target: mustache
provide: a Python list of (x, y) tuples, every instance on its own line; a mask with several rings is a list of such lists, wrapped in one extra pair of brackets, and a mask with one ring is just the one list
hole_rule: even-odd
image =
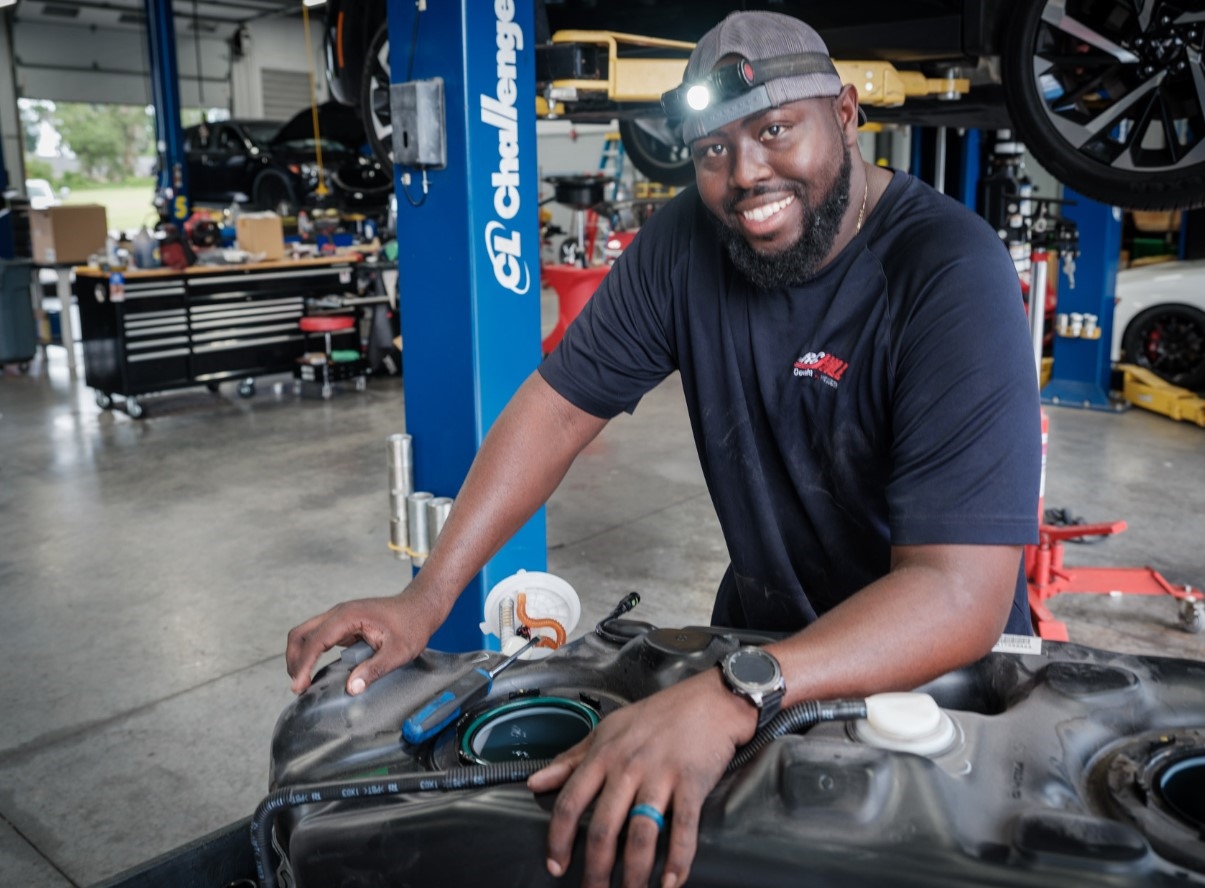
[(802, 201), (806, 202), (806, 194), (804, 189), (797, 185), (789, 184), (772, 185), (765, 184), (749, 189), (743, 189), (724, 202), (725, 212), (730, 215), (735, 215), (739, 212), (736, 208), (740, 203), (751, 198), (762, 197), (769, 195), (794, 196)]

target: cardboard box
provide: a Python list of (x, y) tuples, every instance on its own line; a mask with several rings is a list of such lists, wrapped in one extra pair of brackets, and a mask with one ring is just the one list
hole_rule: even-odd
[(265, 260), (278, 260), (284, 257), (284, 242), (282, 219), (276, 214), (271, 212), (241, 213), (237, 219), (236, 232), (238, 248), (252, 254), (264, 254)]
[(108, 230), (105, 206), (94, 204), (57, 206), (29, 211), (30, 236), (34, 263), (46, 265), (86, 263), (92, 254), (105, 252)]

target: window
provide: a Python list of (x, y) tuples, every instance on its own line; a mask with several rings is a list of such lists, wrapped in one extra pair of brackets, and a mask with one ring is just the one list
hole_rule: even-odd
[(241, 138), (236, 131), (229, 127), (225, 127), (220, 131), (218, 148), (220, 151), (232, 153), (241, 153), (245, 151), (245, 146)]

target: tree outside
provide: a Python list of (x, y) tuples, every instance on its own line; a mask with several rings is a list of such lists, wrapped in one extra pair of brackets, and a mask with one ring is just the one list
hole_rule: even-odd
[(57, 103), (52, 121), (64, 144), (79, 160), (81, 174), (93, 182), (115, 184), (135, 174), (137, 158), (150, 154), (153, 143), (153, 116), (143, 107), (116, 105), (96, 105), (73, 103)]
[[(63, 197), (64, 203), (99, 203), (106, 206), (110, 228), (132, 232), (143, 224), (154, 225), (152, 204), (155, 181), (150, 173), (155, 157), (155, 121), (152, 107), (109, 104), (69, 103), (22, 99), (18, 102), (27, 151), (25, 158), (26, 178), (47, 179), (56, 190), (66, 188), (70, 192)], [(182, 127), (206, 118), (214, 120), (229, 116), (224, 109), (183, 109)]]
[(59, 171), (58, 176), (38, 176), (72, 188), (92, 184), (117, 184), (146, 171), (154, 151), (154, 118), (150, 107), (109, 104), (91, 104), (20, 100), (19, 105), (27, 146), (26, 163), (27, 170), (32, 166), (44, 172), (47, 164)]

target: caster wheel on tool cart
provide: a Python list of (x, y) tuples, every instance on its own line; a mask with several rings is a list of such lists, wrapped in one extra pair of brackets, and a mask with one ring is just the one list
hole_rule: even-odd
[(247, 380), (239, 384), (237, 391), (240, 398), (250, 398), (254, 396), (256, 390), (255, 385), (253, 380)]
[(206, 383), (205, 384), (207, 390), (211, 393), (217, 394), (220, 390), (220, 383), (211, 381)]
[(95, 395), (95, 401), (98, 407), (103, 410), (107, 410), (111, 408), (113, 403), (112, 398), (106, 393), (98, 390)]
[(1183, 599), (1180, 606), (1180, 619), (1186, 632), (1193, 634), (1199, 634), (1205, 627), (1205, 602), (1199, 600)]
[(136, 398), (131, 397), (126, 399), (125, 404), (125, 408), (128, 415), (134, 419), (140, 419), (144, 414), (144, 408)]

